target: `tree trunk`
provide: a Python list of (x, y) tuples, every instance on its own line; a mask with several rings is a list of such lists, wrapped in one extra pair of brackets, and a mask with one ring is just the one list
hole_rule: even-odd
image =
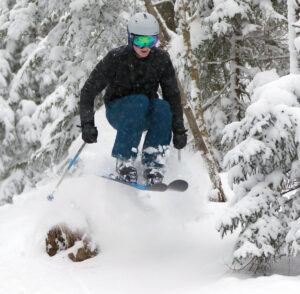
[(165, 48), (168, 43), (169, 43), (171, 39), (167, 30), (161, 19), (157, 13), (156, 9), (153, 6), (151, 0), (145, 0), (145, 5), (148, 12), (149, 13), (156, 17), (160, 27), (160, 33), (159, 38), (161, 45), (162, 48)]
[(97, 247), (93, 245), (91, 239), (88, 235), (84, 233), (79, 231), (75, 232), (70, 229), (65, 225), (60, 224), (51, 228), (47, 234), (47, 238), (45, 239), (46, 251), (49, 256), (53, 256), (62, 250), (66, 250), (74, 246), (76, 242), (81, 241), (81, 246), (75, 249), (74, 252), (68, 254), (68, 257), (74, 262), (79, 262), (93, 257), (97, 255), (101, 251)]
[[(188, 103), (188, 101), (183, 89), (181, 82), (177, 78), (179, 88), (181, 93), (182, 103), (184, 110), (185, 115), (189, 124), (190, 129), (193, 135), (197, 149), (197, 150), (201, 152), (203, 160), (204, 160), (206, 165), (208, 169), (210, 179), (213, 185), (214, 190), (216, 191), (218, 202), (226, 202), (226, 198), (225, 194), (223, 190), (222, 183), (218, 173), (217, 165), (214, 158), (213, 159), (212, 153), (208, 150), (207, 146), (204, 141), (192, 109), (191, 108)], [(215, 201), (215, 197), (211, 197), (214, 199)]]
[[(192, 17), (190, 13), (184, 0), (179, 0), (178, 11), (180, 19), (179, 22), (179, 27), (181, 28), (186, 49), (186, 57), (192, 81), (194, 88), (191, 92), (191, 102), (195, 110), (195, 120), (199, 123), (198, 130), (200, 132), (202, 140), (206, 148), (198, 149), (203, 152), (203, 157), (208, 167), (209, 175), (211, 180), (213, 184), (214, 190), (217, 190), (218, 200), (222, 202), (226, 201), (226, 199), (222, 186), (221, 180), (218, 174), (218, 170), (216, 162), (214, 158), (212, 148), (207, 130), (205, 123), (203, 110), (202, 105), (203, 101), (202, 101), (200, 81), (199, 72), (197, 68), (197, 62), (194, 54), (192, 50), (191, 42), (190, 29), (189, 24), (187, 20), (187, 14), (190, 18)], [(185, 109), (189, 109), (190, 107), (187, 100), (185, 102), (186, 96), (184, 95), (183, 105)], [(196, 147), (204, 146), (202, 144)], [(191, 116), (192, 109), (190, 114)]]
[[(225, 202), (226, 200), (225, 194), (223, 190), (221, 180), (218, 174), (218, 170), (216, 162), (213, 156), (212, 150), (204, 120), (203, 111), (201, 105), (202, 101), (201, 97), (199, 73), (197, 67), (197, 63), (191, 47), (189, 26), (186, 20), (185, 13), (185, 6), (183, 2), (181, 2), (180, 9), (180, 21), (185, 45), (187, 49), (185, 58), (187, 59), (189, 66), (189, 71), (193, 82), (195, 86), (191, 98), (192, 109), (187, 97), (184, 92), (182, 85), (178, 79), (178, 83), (181, 94), (183, 108), (195, 141), (196, 147), (200, 151), (208, 169), (209, 175), (213, 185), (213, 189), (217, 192), (217, 198), (219, 202)], [(171, 39), (165, 26), (157, 12), (153, 7), (151, 0), (145, 0), (145, 4), (148, 12), (154, 15), (160, 24), (162, 33), (159, 39), (166, 45)], [(194, 115), (193, 107), (194, 107), (196, 115)], [(197, 122), (199, 122), (199, 126)]]
[[(243, 99), (242, 94), (242, 87), (240, 77), (241, 73), (240, 69), (242, 65), (238, 52), (240, 46), (242, 35), (241, 26), (242, 20), (237, 16), (233, 19), (234, 23), (234, 32), (231, 38), (231, 50), (230, 73), (230, 90), (231, 100), (236, 101), (236, 105), (239, 105), (241, 100)], [(240, 121), (242, 118), (241, 109), (240, 107), (236, 107), (236, 115), (235, 113), (236, 118)]]

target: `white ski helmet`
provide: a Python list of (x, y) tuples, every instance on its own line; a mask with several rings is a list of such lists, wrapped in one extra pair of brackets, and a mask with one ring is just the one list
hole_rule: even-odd
[(153, 36), (159, 34), (159, 26), (157, 21), (154, 17), (154, 16), (148, 13), (137, 13), (131, 17), (128, 23), (127, 30), (128, 28), (128, 33), (129, 37), (132, 35)]

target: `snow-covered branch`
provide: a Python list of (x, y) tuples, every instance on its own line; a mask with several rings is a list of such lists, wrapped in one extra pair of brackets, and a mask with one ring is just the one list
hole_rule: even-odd
[(190, 23), (196, 20), (198, 16), (198, 12), (196, 11), (193, 15), (188, 18), (187, 19), (188, 23)]
[(154, 6), (154, 11), (155, 11), (158, 18), (161, 26), (164, 33), (164, 35), (168, 35), (169, 38), (171, 39), (171, 38), (176, 36), (176, 33), (168, 29), (167, 25), (161, 14), (159, 12), (157, 8), (155, 7)]

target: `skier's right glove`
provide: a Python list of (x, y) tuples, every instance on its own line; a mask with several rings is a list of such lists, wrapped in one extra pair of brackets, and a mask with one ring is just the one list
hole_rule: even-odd
[(181, 149), (185, 147), (187, 143), (187, 133), (186, 135), (187, 130), (183, 128), (181, 129), (173, 130), (173, 144), (176, 149)]
[(94, 125), (93, 123), (86, 123), (82, 124), (82, 138), (85, 142), (90, 144), (91, 143), (96, 143), (97, 141), (98, 133), (97, 129)]

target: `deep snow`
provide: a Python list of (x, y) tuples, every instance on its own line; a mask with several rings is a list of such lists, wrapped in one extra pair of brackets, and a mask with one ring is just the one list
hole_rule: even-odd
[[(178, 163), (176, 150), (171, 150), (166, 181), (180, 177), (189, 181), (190, 187), (186, 193), (170, 192), (161, 193), (138, 191), (126, 186), (100, 178), (96, 174), (102, 172), (108, 172), (114, 170), (114, 160), (110, 156), (115, 133), (105, 120), (104, 107), (96, 115), (99, 133), (98, 143), (86, 147), (75, 165), (81, 168), (64, 180), (51, 203), (45, 198), (53, 189), (59, 178), (45, 179), (36, 189), (26, 192), (15, 198), (14, 204), (0, 207), (0, 294), (6, 294), (89, 293), (131, 293), (178, 293), (182, 294), (195, 293), (279, 293), (283, 291), (290, 293), (299, 293), (300, 280), (298, 276), (289, 277), (285, 274), (300, 275), (300, 269), (287, 263), (274, 269), (275, 274), (267, 277), (255, 277), (248, 274), (233, 273), (231, 269), (231, 255), (236, 235), (229, 236), (222, 240), (215, 228), (216, 221), (229, 204), (208, 202), (207, 195), (210, 186), (209, 179), (200, 155), (187, 150), (182, 153), (182, 161)], [(74, 263), (68, 259), (66, 251), (52, 257), (47, 256), (45, 249), (45, 237), (51, 226), (65, 222), (70, 228), (87, 230), (102, 252), (96, 257), (80, 263)], [(75, 154), (82, 142), (80, 138), (72, 145), (70, 154)], [(231, 199), (231, 192), (226, 185), (226, 175), (223, 176), (227, 197)]]

